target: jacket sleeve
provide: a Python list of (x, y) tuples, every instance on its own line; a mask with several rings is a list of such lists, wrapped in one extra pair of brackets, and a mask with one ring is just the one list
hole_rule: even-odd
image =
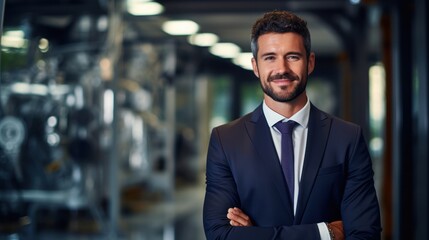
[(237, 191), (237, 187), (222, 146), (219, 135), (219, 131), (215, 128), (212, 133), (210, 139), (207, 157), (206, 174), (206, 192), (203, 210), (203, 221), (205, 233), (208, 240), (234, 239), (235, 240), (244, 239), (248, 240), (301, 239), (320, 239), (319, 231), (316, 224), (298, 225), (293, 226), (251, 227), (235, 227), (231, 226), (226, 216), (228, 207), (240, 207), (240, 198)]
[(350, 155), (348, 163), (347, 179), (345, 187), (341, 209), (344, 231), (346, 239), (381, 239), (381, 230), (379, 206), (374, 186), (372, 164), (370, 156), (360, 128), (359, 127), (356, 137), (355, 146)]

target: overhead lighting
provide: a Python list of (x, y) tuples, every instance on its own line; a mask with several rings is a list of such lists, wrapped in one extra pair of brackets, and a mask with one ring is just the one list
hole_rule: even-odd
[(173, 21), (168, 21), (163, 24), (162, 27), (163, 31), (171, 35), (191, 35), (196, 33), (199, 29), (199, 25), (196, 23), (190, 20), (171, 20)]
[(133, 15), (138, 16), (148, 16), (161, 14), (164, 10), (164, 8), (161, 4), (147, 0), (127, 0), (126, 7), (128, 12)]
[(212, 33), (198, 33), (200, 34), (195, 34), (188, 37), (188, 42), (191, 44), (203, 47), (213, 46), (214, 44), (218, 42), (218, 38), (219, 39), (217, 35)]
[(47, 52), (49, 49), (49, 41), (45, 38), (41, 38), (39, 41), (39, 48), (41, 52)]
[(11, 85), (11, 91), (15, 93), (28, 95), (29, 94), (45, 96), (49, 91), (48, 92), (48, 88), (46, 85), (38, 84), (31, 84), (22, 82), (18, 82)]
[(27, 46), (27, 40), (23, 37), (25, 36), (24, 31), (20, 30), (8, 30), (10, 31), (5, 31), (1, 39), (1, 45), (5, 47), (18, 48), (23, 48)]
[(214, 55), (225, 58), (233, 58), (237, 56), (240, 52), (241, 50), (237, 45), (233, 43), (228, 43), (225, 42), (221, 43), (217, 43), (211, 47), (210, 47), (209, 51)]
[(253, 54), (250, 52), (242, 52), (244, 53), (239, 53), (238, 56), (237, 56), (233, 59), (233, 63), (239, 66), (240, 66), (245, 69), (249, 70), (253, 70), (252, 64), (251, 61), (252, 57), (253, 59)]
[(25, 34), (23, 30), (7, 30), (9, 31), (5, 31), (4, 35), (6, 36), (15, 37), (24, 38), (24, 36)]

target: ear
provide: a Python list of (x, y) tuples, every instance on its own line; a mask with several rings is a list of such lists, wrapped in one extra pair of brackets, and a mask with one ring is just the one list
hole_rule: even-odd
[(259, 77), (259, 72), (256, 60), (254, 59), (256, 58), (252, 58), (251, 60), (252, 62), (253, 72), (258, 79)]
[(309, 76), (312, 73), (315, 67), (315, 56), (314, 52), (311, 52), (308, 58), (307, 71)]

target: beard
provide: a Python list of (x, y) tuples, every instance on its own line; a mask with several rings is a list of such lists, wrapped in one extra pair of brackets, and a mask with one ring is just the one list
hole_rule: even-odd
[(264, 93), (274, 100), (278, 102), (289, 102), (294, 100), (305, 91), (307, 82), (307, 76), (304, 78), (296, 85), (291, 86), (293, 87), (291, 91), (287, 92), (286, 93), (287, 86), (285, 86), (281, 87), (281, 92), (276, 93), (272, 87), (269, 83), (276, 79), (286, 78), (294, 81), (299, 80), (299, 76), (287, 75), (289, 74), (284, 74), (282, 75), (277, 75), (271, 76), (265, 81), (264, 82), (260, 81), (261, 87)]

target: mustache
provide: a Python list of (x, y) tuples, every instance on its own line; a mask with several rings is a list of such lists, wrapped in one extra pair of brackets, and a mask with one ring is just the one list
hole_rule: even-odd
[(288, 73), (281, 73), (283, 74), (278, 74), (270, 76), (268, 79), (268, 81), (273, 81), (279, 79), (285, 79), (294, 80), (298, 80), (298, 76)]

